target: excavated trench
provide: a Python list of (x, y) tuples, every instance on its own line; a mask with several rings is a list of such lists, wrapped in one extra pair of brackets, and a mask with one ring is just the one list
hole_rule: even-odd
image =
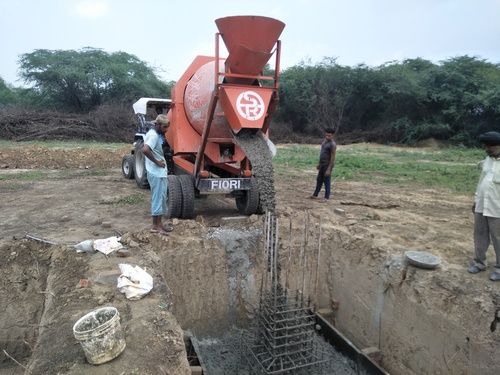
[[(0, 322), (0, 372), (8, 374), (36, 373), (117, 373), (133, 365), (136, 373), (184, 373), (189, 358), (192, 367), (198, 363), (210, 374), (231, 373), (251, 374), (255, 368), (244, 353), (245, 334), (252, 333), (261, 305), (260, 296), (269, 271), (265, 229), (260, 216), (254, 216), (208, 228), (194, 221), (182, 221), (168, 240), (144, 232), (125, 235), (125, 241), (137, 257), (134, 261), (154, 273), (155, 285), (153, 293), (138, 302), (127, 301), (115, 289), (117, 273), (105, 269), (124, 261), (119, 258), (77, 256), (65, 249), (23, 240), (2, 245), (0, 301), (4, 308)], [(301, 216), (282, 216), (278, 218), (280, 284), (293, 293), (299, 293), (307, 305), (337, 329), (331, 332), (319, 317), (315, 322), (314, 342), (324, 350), (331, 361), (317, 371), (299, 369), (294, 373), (343, 373), (348, 374), (383, 373), (381, 366), (392, 374), (497, 374), (500, 367), (499, 351), (500, 333), (489, 329), (498, 305), (496, 290), (472, 281), (464, 285), (456, 270), (445, 265), (440, 270), (428, 271), (408, 266), (402, 259), (374, 246), (369, 238), (354, 237), (329, 222), (305, 214)], [(127, 338), (127, 348), (119, 359), (90, 370), (71, 334), (71, 327), (78, 317), (94, 307), (108, 304), (115, 305), (120, 312)], [(80, 281), (89, 279), (98, 289), (87, 289)], [(190, 358), (185, 357), (182, 329)], [(149, 355), (143, 348), (151, 346)], [(478, 319), (488, 323), (479, 326)]]
[[(343, 371), (365, 371), (359, 365), (368, 356), (392, 374), (469, 374), (474, 373), (495, 374), (500, 367), (500, 360), (497, 355), (500, 341), (498, 332), (490, 332), (490, 323), (495, 319), (498, 303), (496, 290), (473, 280), (464, 285), (459, 271), (445, 264), (438, 270), (430, 271), (408, 266), (400, 255), (391, 254), (388, 250), (373, 246), (371, 238), (350, 235), (344, 230), (314, 216), (307, 219), (303, 217), (284, 216), (279, 219), (279, 249), (281, 269), (281, 282), (288, 285), (289, 290), (302, 292), (311, 299), (310, 306), (343, 333), (343, 338), (355, 348), (343, 351), (344, 359), (333, 361), (336, 366), (345, 361)], [(247, 222), (231, 227), (210, 228), (202, 240), (192, 240), (202, 245), (186, 245), (190, 250), (184, 254), (177, 249), (161, 249), (162, 272), (173, 293), (173, 311), (183, 329), (192, 333), (200, 361), (214, 373), (231, 373), (236, 366), (241, 366), (241, 330), (249, 330), (258, 313), (260, 292), (268, 257), (263, 249), (264, 238), (261, 219), (252, 223)], [(477, 326), (475, 316), (478, 312), (484, 321), (480, 330)], [(332, 337), (320, 329), (318, 339)], [(338, 350), (344, 345), (340, 341), (330, 340)], [(183, 276), (179, 279), (179, 270), (184, 270)]]

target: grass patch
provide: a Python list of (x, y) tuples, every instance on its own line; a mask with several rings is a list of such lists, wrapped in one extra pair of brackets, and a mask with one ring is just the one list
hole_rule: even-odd
[(43, 179), (47, 177), (47, 174), (43, 172), (39, 171), (25, 171), (27, 172), (5, 173), (1, 173), (0, 171), (0, 181), (20, 180), (23, 181), (38, 181)]
[(70, 140), (62, 141), (57, 140), (35, 141), (26, 141), (18, 142), (6, 140), (0, 140), (0, 147), (5, 148), (18, 148), (25, 145), (41, 147), (49, 149), (74, 149), (78, 148), (93, 149), (97, 149), (118, 150), (125, 147), (130, 147), (131, 143), (111, 143), (91, 141), (80, 140), (68, 141)]
[(280, 146), (276, 155), (273, 161), (276, 175), (283, 176), (291, 175), (293, 176), (302, 174), (303, 172), (312, 171), (314, 174), (316, 163), (317, 165), (319, 154), (319, 148), (308, 145), (287, 145), (285, 146)]
[[(377, 183), (450, 190), (462, 194), (472, 194), (476, 187), (480, 171), (476, 164), (485, 157), (484, 151), (480, 149), (467, 149), (456, 147), (433, 150), (422, 148), (405, 148), (377, 145), (357, 144), (359, 145), (340, 146), (337, 153), (335, 168), (333, 174), (333, 178), (351, 181), (371, 181)], [(320, 148), (307, 145), (279, 146), (278, 154), (274, 160), (276, 174), (303, 177), (304, 173), (315, 174)]]
[(72, 172), (71, 170), (67, 171), (62, 169), (63, 175), (65, 171), (68, 175), (73, 174), (83, 177), (98, 176), (105, 176), (109, 174), (109, 171), (104, 169), (94, 169), (90, 168), (92, 169), (79, 170), (76, 172)]
[(7, 183), (3, 183), (0, 187), (0, 192), (9, 192), (23, 190), (29, 189), (32, 185), (31, 183), (27, 182), (22, 183), (20, 182), (5, 182)]
[(146, 198), (142, 195), (137, 194), (133, 194), (131, 195), (130, 195), (109, 200), (103, 200), (99, 202), (99, 204), (108, 205), (131, 205), (142, 204)]
[(347, 153), (352, 155), (359, 154), (374, 156), (378, 156), (384, 158), (395, 158), (401, 162), (406, 160), (410, 161), (416, 159), (424, 161), (436, 161), (446, 163), (469, 163), (484, 159), (485, 154), (483, 149), (477, 148), (450, 147), (439, 149), (417, 148), (406, 148), (391, 146), (364, 144), (356, 144), (358, 145), (341, 146), (342, 150)]

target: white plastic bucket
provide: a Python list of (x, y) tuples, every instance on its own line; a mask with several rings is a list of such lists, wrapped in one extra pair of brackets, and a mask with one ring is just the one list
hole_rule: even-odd
[(74, 324), (73, 329), (74, 336), (80, 343), (83, 349), (88, 362), (95, 365), (107, 362), (117, 357), (125, 349), (126, 343), (121, 328), (118, 310), (114, 307), (104, 307), (95, 310), (83, 316)]

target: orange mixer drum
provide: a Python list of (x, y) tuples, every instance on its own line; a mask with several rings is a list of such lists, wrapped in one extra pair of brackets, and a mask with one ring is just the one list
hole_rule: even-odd
[[(215, 61), (211, 61), (203, 65), (199, 68), (188, 82), (184, 94), (184, 107), (189, 121), (192, 127), (201, 135), (207, 119), (208, 113), (208, 109), (212, 92), (214, 88), (214, 81)], [(211, 126), (209, 138), (228, 138), (232, 137), (231, 132), (226, 119), (223, 115), (222, 109), (219, 102), (215, 110), (215, 115)], [(223, 72), (224, 66), (224, 60), (221, 60), (219, 66), (220, 71)], [(220, 76), (219, 83), (222, 83), (222, 76)]]

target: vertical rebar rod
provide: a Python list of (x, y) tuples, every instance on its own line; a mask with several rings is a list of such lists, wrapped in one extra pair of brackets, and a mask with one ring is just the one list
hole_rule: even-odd
[(287, 291), (289, 287), (289, 275), (291, 264), (291, 259), (292, 239), (292, 219), (290, 216), (289, 226), (288, 253), (288, 257), (285, 275), (285, 291)]
[[(308, 209), (305, 213), (304, 224), (304, 240), (303, 247), (301, 264), (302, 278), (302, 283), (300, 284), (298, 285), (302, 285), (301, 292), (301, 306), (303, 306), (304, 296), (305, 291), (304, 288), (304, 283), (306, 268), (305, 264), (306, 258), (306, 252), (308, 243), (309, 221), (309, 212)], [(299, 283), (300, 283), (300, 279), (299, 278)]]
[(318, 242), (317, 255), (316, 272), (315, 276), (314, 295), (314, 300), (315, 306), (318, 306), (318, 293), (317, 295), (318, 289), (318, 284), (320, 263), (321, 251), (322, 231), (321, 220), (321, 216), (318, 223), (319, 227), (318, 232)]
[(263, 288), (265, 275), (263, 273), (261, 280), (260, 290), (259, 303), (259, 309), (262, 309), (263, 297), (263, 292), (264, 292)]
[(305, 245), (306, 247), (308, 243), (309, 221), (309, 210), (307, 210), (305, 219), (306, 225), (305, 241)]
[(270, 287), (272, 291), (273, 279), (273, 266), (272, 268), (273, 256), (271, 242), (271, 226), (270, 219), (271, 215), (269, 211), (266, 212), (267, 230), (267, 246), (269, 250), (268, 255), (268, 272), (270, 272)]
[(269, 268), (269, 256), (268, 235), (268, 211), (266, 211), (264, 223), (263, 227), (264, 233), (264, 241), (265, 255), (264, 253), (265, 264), (264, 275), (265, 279), (264, 288), (264, 293), (268, 292), (267, 291), (268, 280)]
[(273, 298), (272, 300), (273, 304), (273, 310), (277, 309), (276, 308), (276, 249), (275, 245), (276, 235), (276, 221), (274, 220), (274, 216), (270, 215), (269, 219), (271, 223), (271, 236), (269, 245), (271, 248), (271, 283), (272, 281), (271, 287), (271, 291)]
[(307, 253), (305, 253), (304, 258), (304, 269), (302, 283), (302, 296), (304, 300), (306, 296), (305, 284), (307, 269)]
[(305, 215), (304, 217), (304, 227), (303, 232), (302, 241), (299, 253), (299, 261), (298, 268), (296, 274), (296, 284), (297, 298), (300, 290), (300, 292), (302, 292), (300, 289), (300, 279), (301, 281), (300, 274), (301, 270), (302, 272), (303, 262), (303, 255), (305, 251), (306, 237), (307, 220)]
[(275, 249), (275, 272), (276, 284), (280, 283), (279, 282), (279, 272), (281, 271), (279, 265), (279, 222), (277, 218), (275, 218), (275, 239), (274, 243)]

